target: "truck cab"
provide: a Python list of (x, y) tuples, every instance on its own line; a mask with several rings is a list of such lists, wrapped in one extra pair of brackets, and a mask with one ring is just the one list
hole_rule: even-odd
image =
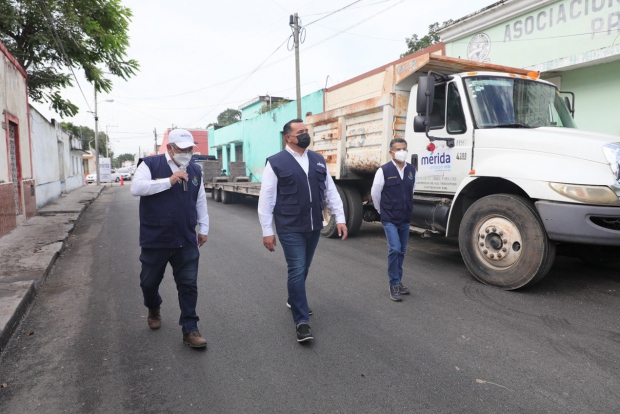
[(620, 161), (620, 138), (576, 129), (572, 116), (574, 103), (563, 97), (553, 84), (539, 79), (537, 73), (526, 75), (491, 72), (470, 72), (450, 75), (431, 73), (412, 86), (408, 114), (418, 113), (414, 121), (407, 123), (405, 136), (418, 172), (416, 187), (417, 208), (411, 224), (448, 236), (458, 236), (460, 248), (466, 265), (478, 280), (507, 289), (515, 289), (534, 283), (545, 275), (551, 267), (558, 247), (571, 249), (583, 257), (618, 253), (620, 244), (620, 183), (618, 172)]

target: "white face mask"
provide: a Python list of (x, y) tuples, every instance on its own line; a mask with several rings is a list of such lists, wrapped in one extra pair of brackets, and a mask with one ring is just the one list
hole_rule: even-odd
[(178, 154), (174, 154), (173, 158), (176, 162), (178, 164), (187, 166), (191, 160), (193, 154), (189, 153), (176, 153)]
[(408, 151), (406, 150), (400, 150), (394, 153), (395, 154), (394, 159), (399, 162), (401, 162), (401, 163), (406, 161), (408, 156)]

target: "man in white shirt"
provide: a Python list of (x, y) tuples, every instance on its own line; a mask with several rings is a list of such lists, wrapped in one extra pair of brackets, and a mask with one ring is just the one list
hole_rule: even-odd
[(311, 140), (306, 126), (300, 118), (286, 123), (282, 132), (287, 145), (284, 150), (268, 158), (264, 171), (258, 207), (258, 213), (263, 231), (263, 244), (270, 251), (275, 251), (276, 243), (272, 221), (274, 221), (278, 235), (288, 266), (288, 295), (287, 306), (291, 307), (298, 342), (303, 342), (313, 339), (309, 323), (309, 315), (313, 313), (308, 307), (305, 284), (309, 269), (320, 235), (322, 226), (324, 202), (336, 218), (338, 233), (342, 240), (346, 239), (348, 232), (346, 227), (342, 201), (332, 179), (327, 170), (325, 161), (322, 155), (307, 149)]
[[(190, 162), (195, 145), (192, 134), (183, 129), (175, 129), (169, 133), (167, 153), (140, 159), (131, 187), (132, 196), (140, 196), (140, 238), (142, 270), (140, 276), (145, 306), (149, 309), (147, 322), (150, 329), (159, 329), (161, 325), (160, 307), (162, 299), (158, 292), (167, 264), (171, 264), (176, 285), (181, 313), (179, 323), (182, 327), (183, 342), (194, 348), (206, 347), (207, 343), (198, 330), (197, 323), (199, 319), (196, 314), (197, 292), (197, 276), (199, 260), (199, 249), (207, 240), (209, 221), (205, 194), (200, 167)], [(195, 233), (199, 224), (199, 234)]]
[(376, 173), (371, 191), (374, 206), (381, 216), (381, 222), (385, 230), (388, 246), (388, 274), (390, 298), (394, 301), (402, 301), (402, 295), (410, 294), (410, 290), (402, 284), (403, 269), (402, 268), (410, 231), (410, 223), (413, 206), (413, 194), (415, 185), (416, 171), (412, 165), (406, 162), (408, 156), (406, 139), (396, 138), (390, 142), (390, 155), (393, 159), (379, 168)]

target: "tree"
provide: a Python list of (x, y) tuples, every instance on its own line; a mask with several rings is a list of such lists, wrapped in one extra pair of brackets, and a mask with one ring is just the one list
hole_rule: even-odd
[(242, 115), (241, 111), (228, 108), (217, 116), (217, 125), (222, 126), (227, 126), (235, 123), (241, 120)]
[(120, 155), (113, 160), (113, 166), (116, 168), (120, 168), (125, 161), (134, 161), (134, 155), (127, 153)]
[(419, 39), (417, 34), (415, 34), (405, 40), (408, 48), (406, 52), (400, 55), (401, 58), (437, 43), (440, 42), (440, 37), (437, 31), (441, 28), (445, 27), (453, 22), (451, 19), (447, 21), (440, 27), (438, 22), (433, 24), (429, 25), (429, 30), (428, 34)]
[[(75, 125), (70, 122), (62, 122), (61, 125), (69, 134), (78, 137), (82, 138), (82, 149), (87, 150), (90, 148), (95, 148), (95, 132), (90, 128), (86, 126), (81, 126)], [(106, 153), (105, 148), (107, 136), (105, 132), (99, 131), (99, 154), (105, 156)]]
[(62, 116), (72, 116), (78, 113), (78, 106), (61, 96), (61, 89), (73, 86), (72, 75), (68, 69), (82, 69), (87, 80), (92, 83), (98, 92), (111, 92), (113, 83), (106, 75), (110, 74), (126, 80), (136, 73), (139, 67), (138, 61), (126, 59), (126, 50), (129, 46), (128, 27), (132, 14), (130, 9), (122, 6), (120, 0), (0, 0), (0, 39), (28, 74), (29, 95), (36, 102), (49, 102), (54, 110)]

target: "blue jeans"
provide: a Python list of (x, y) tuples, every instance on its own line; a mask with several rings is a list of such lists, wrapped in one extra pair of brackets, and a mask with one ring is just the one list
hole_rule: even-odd
[(283, 250), (288, 267), (288, 288), (289, 304), (291, 305), (292, 313), (295, 324), (304, 323), (309, 322), (308, 304), (306, 294), (305, 282), (320, 236), (320, 231), (314, 231), (310, 232), (292, 233), (277, 234)]
[(410, 232), (410, 222), (404, 222), (399, 225), (389, 222), (382, 222), (387, 239), (388, 249), (388, 274), (390, 286), (395, 286), (401, 283), (403, 272), (402, 268)]
[(199, 318), (196, 314), (197, 292), (197, 277), (199, 258), (200, 254), (197, 245), (180, 248), (160, 249), (142, 248), (140, 258), (142, 265), (140, 277), (140, 284), (143, 294), (145, 306), (151, 309), (160, 307), (162, 299), (158, 292), (167, 264), (171, 264), (178, 293), (178, 297), (181, 314), (179, 323), (182, 327), (183, 334), (198, 330), (197, 325)]

